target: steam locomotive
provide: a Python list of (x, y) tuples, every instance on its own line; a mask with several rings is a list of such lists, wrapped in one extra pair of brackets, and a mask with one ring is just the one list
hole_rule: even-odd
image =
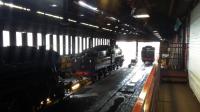
[(142, 57), (142, 61), (146, 64), (147, 63), (148, 64), (152, 64), (154, 62), (155, 58), (155, 48), (151, 46), (146, 46), (142, 48), (141, 57)]
[(124, 60), (124, 56), (122, 54), (122, 50), (118, 47), (116, 46), (112, 47), (105, 45), (101, 45), (103, 46), (97, 46), (93, 48), (86, 50), (79, 55), (76, 60), (75, 67), (76, 75), (81, 76), (89, 77), (93, 79), (93, 80), (97, 80), (100, 79), (101, 76), (104, 76), (111, 71), (118, 68), (122, 66)]

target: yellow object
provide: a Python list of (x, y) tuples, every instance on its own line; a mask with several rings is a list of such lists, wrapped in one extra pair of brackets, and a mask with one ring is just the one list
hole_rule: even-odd
[(73, 87), (71, 87), (73, 91), (78, 89), (80, 86), (80, 84), (78, 83), (75, 84), (71, 86)]
[(64, 56), (62, 58), (61, 56), (60, 67), (61, 65), (61, 70), (64, 70), (68, 68), (72, 67), (73, 61), (70, 57)]

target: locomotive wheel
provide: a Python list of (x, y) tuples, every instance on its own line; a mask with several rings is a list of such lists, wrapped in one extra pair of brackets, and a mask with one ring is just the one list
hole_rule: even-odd
[(106, 77), (107, 71), (105, 68), (102, 72), (103, 77)]
[(118, 70), (119, 69), (119, 65), (116, 65), (116, 69)]
[(100, 76), (99, 73), (97, 74), (95, 79), (98, 80), (100, 80)]

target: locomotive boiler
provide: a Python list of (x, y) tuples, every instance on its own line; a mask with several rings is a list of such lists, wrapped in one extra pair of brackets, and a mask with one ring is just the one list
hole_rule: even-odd
[(101, 79), (99, 78), (102, 76), (104, 76), (111, 71), (118, 68), (118, 67), (122, 66), (124, 60), (124, 56), (122, 54), (122, 50), (116, 46), (112, 47), (105, 45), (101, 45), (103, 46), (97, 46), (93, 48), (86, 50), (77, 57), (75, 66), (74, 68), (76, 72), (76, 75), (80, 76), (84, 76), (89, 77), (95, 80)]

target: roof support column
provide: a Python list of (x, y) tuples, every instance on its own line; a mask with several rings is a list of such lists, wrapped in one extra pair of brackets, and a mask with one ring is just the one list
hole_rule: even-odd
[(10, 31), (10, 45), (12, 46), (16, 46), (16, 29), (14, 28), (13, 27)]
[(37, 48), (38, 44), (37, 46), (38, 43), (37, 42), (37, 32), (34, 31), (33, 34), (33, 46)]
[(27, 33), (22, 33), (22, 46), (28, 46), (27, 35)]
[(138, 40), (136, 40), (136, 61), (138, 58)]
[(3, 45), (3, 28), (4, 27), (0, 26), (0, 47), (4, 46)]

